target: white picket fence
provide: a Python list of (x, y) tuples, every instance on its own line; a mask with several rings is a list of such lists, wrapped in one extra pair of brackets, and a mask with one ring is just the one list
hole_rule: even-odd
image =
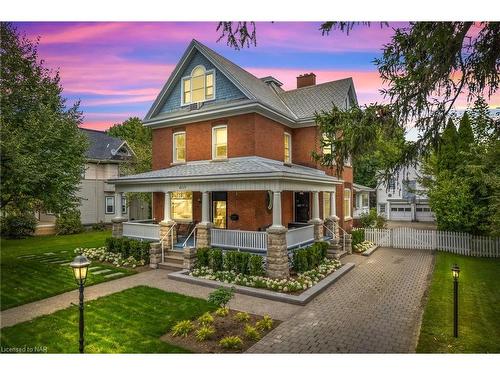
[(476, 236), (467, 233), (446, 231), (430, 230), (425, 230), (406, 227), (399, 227), (390, 229), (381, 229), (365, 228), (365, 239), (372, 242), (380, 246), (407, 249), (440, 250), (462, 255), (482, 257), (500, 257), (500, 237)]

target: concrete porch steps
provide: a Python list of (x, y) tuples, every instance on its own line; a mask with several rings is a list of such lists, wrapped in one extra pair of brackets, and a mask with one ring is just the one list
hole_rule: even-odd
[(165, 253), (165, 254), (163, 263), (159, 263), (158, 267), (162, 269), (173, 270), (182, 270), (183, 268), (183, 254), (180, 252), (173, 251), (169, 251)]

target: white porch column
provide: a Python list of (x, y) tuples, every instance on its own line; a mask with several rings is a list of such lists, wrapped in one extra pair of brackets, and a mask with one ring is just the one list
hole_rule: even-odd
[(282, 220), (281, 199), (281, 191), (273, 191), (273, 201), (272, 216), (273, 220), (272, 227), (278, 228), (279, 227), (283, 227), (282, 224)]
[(115, 217), (111, 220), (112, 222), (112, 237), (118, 237), (118, 238), (123, 236), (123, 222), (127, 220), (126, 218), (122, 217), (122, 193), (117, 191), (116, 190), (114, 200), (115, 198)]
[(116, 207), (115, 212), (116, 218), (122, 218), (122, 211), (123, 213), (122, 204), (122, 193), (120, 192), (115, 192), (115, 205)]
[(209, 192), (207, 191), (203, 191), (202, 194), (202, 219), (201, 223), (204, 224), (209, 224), (210, 222), (210, 218), (209, 211), (210, 203)]
[(319, 210), (319, 192), (317, 191), (313, 191), (312, 213), (312, 220), (322, 220), (320, 219)]
[(168, 192), (165, 192), (165, 198), (163, 201), (163, 221), (166, 223), (173, 220), (170, 217), (170, 213), (172, 198), (172, 194), (170, 191), (166, 191)]
[(203, 248), (211, 246), (211, 232), (212, 224), (210, 220), (210, 199), (208, 191), (202, 191), (202, 221), (196, 225), (196, 248)]
[(331, 192), (329, 192), (330, 196), (330, 211), (328, 216), (333, 217), (337, 216), (336, 215), (336, 198), (335, 191)]

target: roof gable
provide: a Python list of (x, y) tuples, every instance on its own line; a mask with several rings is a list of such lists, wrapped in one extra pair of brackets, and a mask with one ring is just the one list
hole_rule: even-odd
[(86, 152), (86, 158), (90, 160), (113, 161), (127, 160), (133, 157), (134, 154), (127, 142), (119, 138), (113, 137), (101, 131), (79, 128), (86, 135), (89, 142), (89, 146)]

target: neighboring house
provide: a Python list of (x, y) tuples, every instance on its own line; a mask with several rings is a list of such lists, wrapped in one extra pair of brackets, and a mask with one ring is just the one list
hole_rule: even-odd
[(398, 174), (394, 176), (386, 183), (380, 182), (377, 187), (377, 213), (384, 216), (389, 220), (398, 221), (423, 221), (427, 222), (434, 221), (435, 217), (429, 206), (428, 198), (425, 189), (419, 184), (418, 180), (420, 176), (418, 170), (414, 167), (404, 167)]
[[(120, 176), (120, 165), (124, 162), (130, 160), (134, 157), (133, 151), (124, 140), (107, 135), (105, 132), (81, 128), (80, 130), (88, 137), (89, 145), (86, 154), (86, 159), (85, 169), (82, 173), (82, 177), (77, 195), (80, 199), (80, 211), (82, 224), (87, 225), (98, 223), (111, 223), (111, 219), (117, 215), (117, 207), (121, 207), (121, 215), (128, 218), (145, 219), (149, 217), (149, 208), (146, 202), (135, 200), (128, 205), (125, 196), (121, 197), (122, 201), (119, 206), (115, 200), (115, 186), (106, 181)], [(41, 212), (36, 214), (39, 221), (35, 234), (50, 234), (54, 232), (55, 215)]]
[(353, 218), (356, 220), (360, 218), (362, 214), (368, 213), (370, 209), (370, 193), (375, 193), (377, 189), (370, 188), (359, 184), (353, 183), (354, 197), (354, 213)]
[[(285, 91), (280, 81), (272, 76), (258, 78), (197, 41), (193, 39), (144, 119), (144, 124), (153, 130), (153, 171), (111, 180), (120, 192), (153, 192), (153, 217), (158, 221), (196, 224), (208, 224), (225, 233), (213, 231), (212, 239), (217, 245), (258, 250), (260, 245), (251, 244), (250, 237), (255, 233), (264, 231), (270, 226), (289, 229), (308, 225), (312, 219), (318, 220), (337, 215), (341, 227), (347, 230), (352, 227), (353, 198), (352, 169), (350, 165), (346, 166), (341, 176), (336, 178), (335, 169), (322, 167), (311, 158), (311, 151), (332, 152), (320, 149), (320, 135), (314, 120), (315, 113), (322, 110), (330, 110), (333, 104), (345, 108), (358, 103), (352, 78), (317, 84), (314, 73), (297, 76), (297, 89)], [(246, 244), (230, 245), (230, 235), (234, 239), (247, 236)], [(143, 234), (143, 238), (158, 238), (158, 229), (151, 229), (150, 235)], [(124, 234), (132, 227), (124, 225)]]

